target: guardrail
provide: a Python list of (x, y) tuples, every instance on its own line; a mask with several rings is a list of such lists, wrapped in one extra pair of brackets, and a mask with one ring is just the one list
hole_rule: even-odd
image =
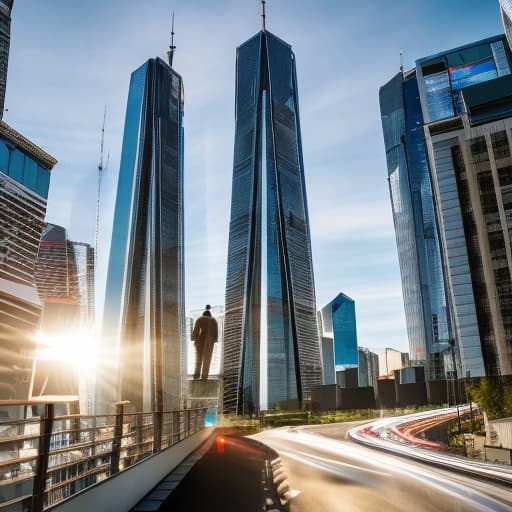
[(85, 489), (126, 469), (149, 456), (175, 444), (204, 428), (206, 408), (158, 412), (127, 413), (124, 403), (118, 403), (114, 414), (98, 416), (68, 415), (56, 416), (54, 404), (44, 404), (44, 411), (40, 416), (22, 420), (0, 421), (0, 510), (14, 510), (39, 512)]

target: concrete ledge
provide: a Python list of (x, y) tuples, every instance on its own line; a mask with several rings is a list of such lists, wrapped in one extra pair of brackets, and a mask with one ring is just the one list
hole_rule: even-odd
[(177, 466), (192, 452), (196, 449), (211, 435), (213, 428), (207, 427), (177, 444), (149, 457), (108, 479), (98, 483), (88, 488), (60, 503), (47, 509), (56, 512), (102, 512), (127, 512), (133, 507), (167, 475)]

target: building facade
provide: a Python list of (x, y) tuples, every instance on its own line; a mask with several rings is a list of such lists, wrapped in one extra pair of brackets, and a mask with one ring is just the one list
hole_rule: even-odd
[(336, 384), (336, 374), (334, 358), (334, 341), (332, 337), (321, 336), (322, 361), (323, 383), (325, 385), (332, 384)]
[(379, 375), (379, 361), (378, 354), (371, 352), (368, 348), (358, 347), (359, 368), (358, 377), (359, 387), (372, 387), (377, 391), (377, 382)]
[(41, 303), (38, 297), (34, 276), (35, 267), (44, 223), (50, 178), (50, 172), (56, 163), (55, 159), (9, 126), (6, 122), (0, 121), (0, 352), (0, 399), (27, 399), (29, 383), (35, 347), (35, 337), (38, 331), (41, 313)]
[(512, 0), (499, 0), (501, 14), (504, 28), (506, 36), (508, 41), (509, 47), (512, 47)]
[(508, 198), (511, 179), (510, 134), (512, 110), (511, 98), (512, 84), (510, 51), (505, 36), (496, 36), (419, 60), (416, 66), (434, 192), (440, 230), (447, 285), (453, 314), (459, 377), (503, 375), (512, 373), (512, 321), (511, 242), (509, 229), (512, 206)]
[(5, 97), (7, 78), (8, 64), (10, 44), (11, 12), (14, 0), (0, 0), (0, 119), (2, 119), (4, 111)]
[(244, 413), (278, 404), (301, 403), (310, 396), (311, 387), (323, 383), (311, 252), (310, 233), (302, 154), (295, 59), (291, 46), (264, 29), (237, 49), (236, 80), (236, 124), (225, 307), (224, 354), (224, 412), (229, 413)]
[(380, 90), (379, 96), (388, 170), (388, 178), (398, 252), (407, 329), (411, 359), (425, 366), (429, 380), (444, 378), (445, 372), (442, 353), (448, 349), (451, 335), (451, 325), (441, 257), (441, 252), (430, 177), (428, 159), (416, 70), (405, 73), (400, 72)]
[(181, 400), (182, 349), (185, 324), (184, 305), (183, 164), (183, 79), (165, 62), (158, 58), (149, 60), (132, 74), (129, 91), (107, 279), (105, 302), (102, 358), (104, 362), (115, 361), (113, 369), (104, 363), (99, 375), (97, 394), (97, 410), (110, 410), (110, 404), (119, 399), (128, 400), (139, 410), (167, 410), (179, 407)]
[(349, 367), (358, 365), (357, 331), (356, 324), (355, 303), (353, 299), (342, 293), (340, 293), (337, 297), (323, 308), (320, 312), (323, 336), (332, 338), (334, 341), (334, 363), (337, 370), (342, 370)]

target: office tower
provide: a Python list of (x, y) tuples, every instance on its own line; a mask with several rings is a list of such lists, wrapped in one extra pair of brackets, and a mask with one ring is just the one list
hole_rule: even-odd
[(10, 36), (11, 12), (14, 0), (0, 0), (0, 120), (3, 116), (7, 77), (8, 63), (10, 44)]
[(69, 241), (65, 228), (48, 222), (43, 231), (35, 272), (35, 279), (39, 297), (43, 304), (44, 313), (42, 329), (47, 328), (53, 331), (62, 331), (68, 327), (74, 329), (92, 329), (94, 325), (94, 250), (89, 244)]
[(444, 378), (443, 352), (448, 349), (451, 332), (451, 326), (446, 296), (440, 246), (430, 176), (416, 72), (413, 70), (405, 73), (400, 72), (393, 79), (380, 89), (379, 97), (388, 171), (388, 179), (398, 252), (410, 355), (411, 359), (426, 366), (429, 380)]
[(299, 115), (295, 58), (290, 45), (264, 29), (237, 49), (236, 80), (236, 124), (225, 306), (224, 407), (225, 413), (244, 413), (269, 407), (276, 403), (301, 405), (310, 395), (311, 386), (322, 384), (320, 347), (316, 315), (316, 306)]
[(356, 327), (355, 302), (351, 298), (341, 292), (337, 297), (323, 308), (320, 312), (323, 331), (323, 336), (332, 338), (334, 341), (334, 359), (336, 370), (341, 370), (359, 365), (358, 364), (357, 333)]
[(416, 67), (436, 204), (448, 287), (453, 313), (459, 378), (512, 374), (512, 243), (510, 235), (512, 212), (511, 188), (512, 178), (512, 160), (510, 154), (512, 98), (511, 54), (504, 36), (497, 36), (418, 60)]
[(500, 7), (504, 29), (508, 41), (509, 47), (512, 47), (512, 0), (499, 0)]
[(183, 160), (183, 79), (171, 68), (174, 46), (169, 53), (169, 64), (158, 58), (149, 60), (132, 73), (129, 90), (106, 288), (103, 333), (102, 365), (97, 382), (97, 410), (110, 411), (112, 402), (119, 399), (128, 400), (139, 410), (168, 410), (180, 407), (182, 348), (185, 323), (184, 309)]
[(322, 362), (322, 368), (323, 384), (325, 385), (332, 384), (336, 383), (336, 375), (334, 359), (334, 341), (332, 337), (327, 337), (321, 336)]
[(379, 359), (377, 354), (366, 348), (360, 347), (358, 349), (359, 366), (358, 381), (360, 387), (372, 387), (377, 391), (377, 382), (379, 375)]
[(95, 322), (95, 252), (93, 247), (86, 243), (70, 241), (68, 243), (72, 254), (76, 276), (76, 282), (78, 302), (80, 309), (80, 325), (93, 327)]
[(56, 163), (55, 159), (4, 122), (0, 121), (0, 361), (0, 399), (27, 399), (30, 375), (35, 345), (35, 338), (40, 321), (41, 305), (37, 292), (34, 277), (34, 271), (44, 222), (50, 178), (50, 172)]

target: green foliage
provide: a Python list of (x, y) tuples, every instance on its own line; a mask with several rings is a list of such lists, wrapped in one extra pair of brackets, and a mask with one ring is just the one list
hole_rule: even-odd
[(512, 416), (512, 384), (505, 385), (500, 383), (498, 379), (494, 379), (482, 378), (478, 384), (466, 384), (466, 389), (469, 397), (478, 404), (483, 411), (485, 411), (489, 420), (493, 420)]

